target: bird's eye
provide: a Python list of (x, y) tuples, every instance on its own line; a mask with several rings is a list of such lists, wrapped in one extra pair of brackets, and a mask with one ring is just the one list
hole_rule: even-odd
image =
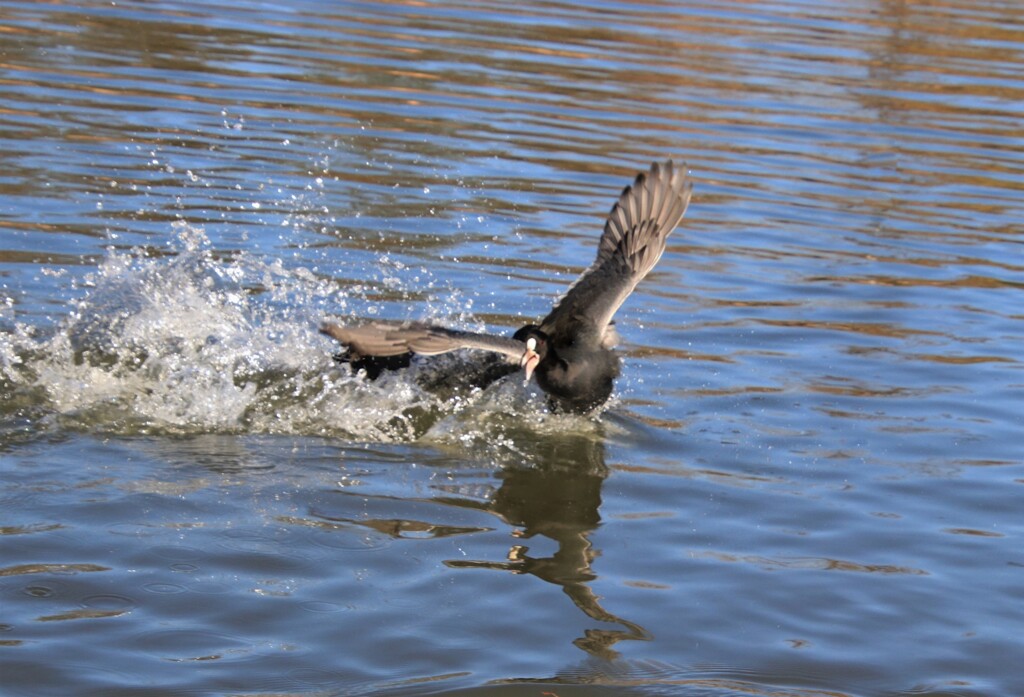
[(528, 337), (526, 344), (528, 350), (533, 351), (536, 349), (537, 341), (535, 337)]

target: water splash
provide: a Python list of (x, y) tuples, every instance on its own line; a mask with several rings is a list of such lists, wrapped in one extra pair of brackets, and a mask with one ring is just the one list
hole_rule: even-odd
[(139, 250), (112, 252), (82, 283), (85, 292), (69, 314), (47, 333), (12, 321), (0, 338), (0, 377), (8, 406), (0, 414), (11, 419), (31, 413), (37, 424), (117, 434), (280, 433), (335, 436), (368, 441), (408, 441), (423, 437), (456, 443), (479, 442), (483, 422), (490, 418), (499, 430), (509, 414), (526, 415), (534, 426), (559, 420), (544, 414), (542, 397), (513, 379), (489, 389), (442, 393), (427, 388), (441, 373), (463, 370), (459, 363), (475, 357), (454, 355), (421, 363), (371, 382), (332, 361), (336, 346), (316, 331), (323, 317), (345, 315), (351, 305), (362, 306), (353, 293), (305, 268), (287, 268), (280, 262), (242, 253), (226, 258), (213, 250), (202, 230), (179, 222), (171, 253), (154, 256)]

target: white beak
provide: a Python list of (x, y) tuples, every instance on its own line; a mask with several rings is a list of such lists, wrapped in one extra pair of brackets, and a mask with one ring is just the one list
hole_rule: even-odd
[(525, 383), (528, 383), (536, 367), (540, 360), (540, 356), (536, 351), (536, 338), (530, 336), (526, 343), (526, 349), (520, 361), (520, 367), (523, 368), (525, 375)]

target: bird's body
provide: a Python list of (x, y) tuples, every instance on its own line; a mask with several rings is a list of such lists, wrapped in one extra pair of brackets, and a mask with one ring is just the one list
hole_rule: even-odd
[(529, 379), (532, 374), (557, 409), (584, 413), (602, 405), (612, 393), (614, 380), (620, 373), (619, 359), (612, 349), (617, 342), (612, 316), (641, 280), (649, 273), (664, 251), (667, 238), (683, 218), (693, 189), (685, 167), (676, 167), (671, 160), (663, 164), (655, 162), (648, 172), (639, 174), (632, 185), (626, 187), (608, 216), (595, 260), (540, 323), (524, 326), (511, 338), (459, 331), (418, 323), (395, 324), (378, 322), (349, 326), (326, 323), (320, 329), (348, 347), (347, 357), (354, 366), (377, 370), (404, 365), (412, 354), (433, 355), (464, 348), (498, 352), (519, 363)]
[(603, 404), (612, 393), (614, 382), (620, 372), (620, 362), (618, 356), (610, 349), (584, 341), (550, 342), (546, 355), (534, 370), (538, 384), (561, 408), (576, 412), (586, 412)]

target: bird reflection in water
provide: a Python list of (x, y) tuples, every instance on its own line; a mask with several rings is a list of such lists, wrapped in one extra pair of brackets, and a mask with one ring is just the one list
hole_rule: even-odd
[(572, 643), (596, 657), (611, 659), (619, 655), (611, 648), (621, 640), (647, 640), (651, 637), (644, 628), (606, 610), (589, 584), (598, 577), (591, 566), (597, 554), (589, 538), (600, 522), (601, 489), (608, 472), (604, 459), (604, 444), (599, 434), (561, 434), (540, 436), (536, 441), (535, 461), (531, 464), (509, 464), (500, 472), (501, 485), (489, 502), (460, 499), (449, 501), (459, 506), (475, 508), (489, 512), (516, 528), (511, 535), (523, 542), (541, 534), (557, 543), (558, 549), (549, 557), (533, 557), (525, 544), (512, 545), (505, 561), (452, 560), (445, 562), (449, 567), (495, 569), (534, 576), (562, 588), (577, 607), (592, 619), (620, 626), (616, 628), (591, 628)]

